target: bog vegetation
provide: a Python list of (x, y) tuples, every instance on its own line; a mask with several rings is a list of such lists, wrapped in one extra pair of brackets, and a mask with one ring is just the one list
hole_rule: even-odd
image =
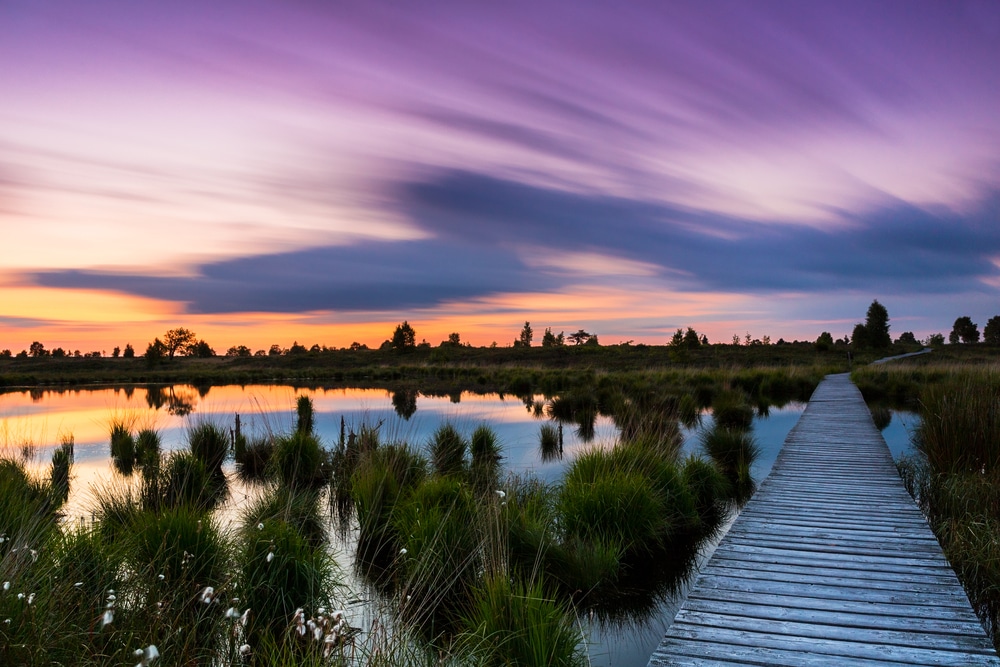
[[(187, 430), (187, 448), (164, 455), (158, 434), (118, 418), (108, 425), (108, 446), (117, 476), (93, 496), (91, 520), (67, 520), (59, 514), (72, 481), (73, 441), (69, 438), (55, 450), (47, 476), (33, 477), (18, 458), (0, 459), (0, 664), (148, 665), (235, 664), (375, 664), (584, 665), (588, 651), (582, 615), (609, 622), (648, 613), (690, 568), (700, 541), (714, 533), (726, 513), (750, 497), (755, 446), (747, 419), (764, 386), (800, 392), (805, 381), (764, 376), (752, 392), (733, 381), (722, 391), (704, 391), (701, 399), (718, 393), (717, 428), (705, 436), (703, 456), (681, 456), (679, 424), (696, 399), (671, 397), (639, 382), (617, 392), (599, 382), (539, 401), (538, 410), (554, 419), (540, 434), (539, 447), (560, 448), (562, 424), (585, 429), (599, 413), (611, 416), (622, 434), (614, 448), (591, 448), (569, 463), (562, 481), (552, 484), (510, 476), (503, 468), (503, 446), (487, 424), (467, 432), (443, 423), (428, 443), (382, 441), (377, 424), (345, 429), (337, 442), (323, 444), (315, 434), (312, 401), (300, 396), (295, 407), (295, 427), (286, 433), (242, 433), (240, 428), (198, 420)], [(234, 526), (220, 520), (233, 474), (254, 490)], [(365, 591), (348, 590), (333, 554), (347, 548)], [(360, 596), (370, 601), (363, 608), (349, 602)]]
[(907, 488), (921, 507), (996, 646), (1000, 649), (1000, 474), (1000, 367), (995, 358), (975, 364), (958, 364), (950, 360), (914, 359), (888, 367), (863, 369), (855, 372), (855, 378), (870, 400), (887, 400), (919, 410), (922, 424), (913, 435), (914, 453), (898, 461), (897, 466)]

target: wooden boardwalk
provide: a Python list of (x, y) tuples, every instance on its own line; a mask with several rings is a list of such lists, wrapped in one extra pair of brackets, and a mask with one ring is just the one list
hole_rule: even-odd
[(648, 664), (652, 665), (775, 665), (999, 665), (1000, 661), (929, 527), (901, 483), (888, 450), (857, 388), (845, 374), (828, 376), (816, 390), (796, 427), (791, 431), (769, 476), (736, 520), (696, 580), (686, 600)]

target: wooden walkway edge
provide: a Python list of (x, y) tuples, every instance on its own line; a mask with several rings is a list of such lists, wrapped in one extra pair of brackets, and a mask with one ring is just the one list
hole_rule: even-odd
[(890, 453), (861, 396), (846, 374), (828, 376), (817, 388), (799, 422), (789, 434), (769, 476), (738, 517), (694, 583), (686, 599), (648, 665), (728, 666), (885, 665), (984, 665), (1000, 667), (999, 659), (928, 525), (900, 481)]

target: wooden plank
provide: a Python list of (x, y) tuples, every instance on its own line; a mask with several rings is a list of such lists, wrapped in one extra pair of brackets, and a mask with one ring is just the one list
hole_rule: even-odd
[(780, 452), (771, 473), (725, 535), (697, 579), (649, 664), (732, 667), (739, 665), (986, 665), (1000, 667), (1000, 661), (931, 531), (903, 487), (886, 446), (861, 397), (847, 375), (833, 375), (820, 384)]

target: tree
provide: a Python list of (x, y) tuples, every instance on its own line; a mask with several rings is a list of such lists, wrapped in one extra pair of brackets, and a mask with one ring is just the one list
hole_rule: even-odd
[(683, 337), (683, 344), (690, 349), (697, 349), (700, 345), (700, 339), (696, 331), (692, 327), (688, 327)]
[(112, 353), (112, 357), (114, 358), (118, 358), (120, 356), (121, 352), (120, 347), (116, 346), (113, 349)]
[(267, 352), (268, 356), (281, 356), (283, 352), (281, 346), (277, 344), (272, 344)]
[(244, 345), (239, 345), (237, 346), (233, 346), (228, 349), (225, 356), (230, 357), (252, 357), (252, 352), (248, 347)]
[(825, 351), (830, 349), (834, 344), (833, 338), (831, 333), (825, 331), (820, 334), (815, 343), (815, 346), (818, 351)]
[(402, 352), (412, 350), (416, 348), (415, 330), (405, 321), (395, 327), (391, 342), (391, 348), (398, 352)]
[[(51, 352), (51, 356), (54, 358), (63, 358), (67, 356), (66, 351), (60, 347), (55, 347)], [(79, 357), (79, 354), (75, 355)]]
[(44, 357), (49, 355), (49, 353), (41, 342), (33, 341), (29, 347), (29, 356), (38, 358), (39, 357)]
[(451, 333), (446, 341), (443, 341), (440, 345), (440, 347), (461, 347), (460, 334), (458, 333)]
[(851, 345), (857, 349), (864, 349), (870, 347), (868, 341), (867, 330), (864, 324), (858, 322), (855, 326), (851, 336)]
[(155, 338), (154, 341), (148, 344), (144, 357), (149, 365), (153, 365), (164, 357), (167, 353), (167, 349), (164, 343), (159, 338)]
[(888, 313), (886, 308), (875, 299), (868, 309), (866, 316), (865, 328), (868, 345), (875, 349), (884, 349), (890, 347), (891, 343), (889, 319)]
[(518, 342), (521, 347), (530, 347), (533, 336), (533, 331), (528, 321), (526, 321), (521, 331)]
[(169, 358), (173, 358), (178, 351), (184, 353), (192, 345), (196, 344), (197, 341), (195, 333), (183, 327), (180, 327), (166, 331), (162, 343), (166, 354)]
[(575, 345), (580, 345), (586, 343), (591, 336), (592, 335), (581, 329), (574, 333), (569, 335), (568, 338), (573, 341)]
[(134, 348), (128, 343), (125, 348), (123, 352), (123, 358), (134, 358), (135, 354)]
[(945, 341), (945, 336), (941, 333), (935, 333), (928, 336), (924, 344), (930, 347), (938, 347), (944, 345)]
[(186, 348), (186, 355), (201, 358), (210, 358), (215, 356), (215, 352), (213, 348), (211, 348), (207, 342), (203, 340), (199, 340), (197, 343), (193, 343)]
[(984, 342), (991, 345), (1000, 345), (1000, 314), (989, 319), (983, 331), (984, 337)]
[(673, 347), (679, 347), (683, 344), (684, 340), (684, 333), (682, 329), (678, 328), (673, 334), (669, 345)]
[(305, 354), (308, 352), (307, 348), (303, 345), (298, 344), (297, 341), (293, 341), (293, 345), (289, 348), (288, 353), (290, 355), (300, 355)]
[(12, 353), (10, 349), (2, 349), (4, 350), (0, 350), (0, 358), (8, 358), (8, 359), (12, 357)]
[(916, 344), (918, 343), (913, 332), (903, 332), (896, 340), (897, 343), (906, 344)]
[(584, 344), (587, 346), (600, 346), (599, 340), (597, 334), (591, 334)]
[(970, 317), (966, 316), (962, 316), (955, 320), (952, 331), (949, 336), (949, 342), (956, 345), (960, 339), (962, 343), (975, 343), (979, 341), (980, 335), (977, 324), (972, 321)]
[(565, 339), (563, 331), (556, 335), (553, 334), (551, 328), (546, 328), (541, 343), (542, 347), (550, 347), (563, 346), (565, 343)]

